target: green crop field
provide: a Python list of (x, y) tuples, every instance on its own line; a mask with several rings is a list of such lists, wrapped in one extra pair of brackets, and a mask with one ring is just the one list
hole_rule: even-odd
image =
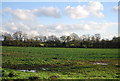
[(120, 75), (119, 71), (118, 70), (120, 66), (118, 64), (118, 59), (119, 61), (118, 54), (118, 50), (120, 49), (108, 49), (82, 48), (49, 48), (31, 47), (2, 47), (2, 68), (1, 68), (3, 72), (2, 73), (2, 79), (44, 79), (119, 79)]

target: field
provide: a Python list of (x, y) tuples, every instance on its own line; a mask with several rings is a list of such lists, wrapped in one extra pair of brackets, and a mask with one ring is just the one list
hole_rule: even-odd
[(44, 79), (118, 79), (120, 78), (120, 74), (118, 70), (119, 66), (120, 67), (118, 64), (118, 50), (120, 49), (102, 49), (84, 48), (49, 48), (31, 47), (2, 47), (2, 76), (3, 74), (2, 79)]

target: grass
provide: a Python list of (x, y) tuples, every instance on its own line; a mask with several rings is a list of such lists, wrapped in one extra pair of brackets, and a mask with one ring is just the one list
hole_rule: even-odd
[[(3, 79), (32, 79), (36, 78), (43, 79), (117, 79), (119, 78), (119, 74), (118, 69), (119, 68), (118, 61), (118, 50), (120, 49), (102, 49), (84, 48), (49, 48), (31, 47), (2, 47), (3, 51), (2, 56), (2, 60), (3, 68), (1, 68), (5, 71), (4, 74)], [(22, 72), (18, 70), (27, 70), (25, 69), (36, 70), (36, 72)], [(8, 76), (10, 72), (14, 72), (15, 76), (11, 77)]]

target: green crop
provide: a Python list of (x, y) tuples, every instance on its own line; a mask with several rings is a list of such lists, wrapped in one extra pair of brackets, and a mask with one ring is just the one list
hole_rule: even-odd
[[(115, 79), (119, 78), (119, 74), (118, 69), (119, 67), (118, 62), (119, 56), (118, 58), (118, 53), (119, 49), (108, 49), (82, 48), (49, 48), (31, 47), (2, 47), (2, 66), (6, 73), (4, 73), (5, 77), (3, 75), (3, 79), (28, 79), (32, 77), (32, 78), (47, 79)], [(25, 69), (32, 70), (36, 70), (36, 72), (35, 73), (27, 72), (22, 72), (17, 70), (27, 70)], [(12, 77), (7, 76), (12, 72), (14, 72), (14, 76)], [(32, 73), (32, 75), (36, 74), (36, 76), (30, 76)]]

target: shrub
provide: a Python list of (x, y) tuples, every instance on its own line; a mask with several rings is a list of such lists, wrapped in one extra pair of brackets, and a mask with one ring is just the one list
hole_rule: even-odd
[(10, 77), (16, 76), (15, 75), (15, 73), (11, 72), (7, 75)]
[(31, 76), (30, 75), (29, 80), (36, 80), (40, 78), (37, 76)]

